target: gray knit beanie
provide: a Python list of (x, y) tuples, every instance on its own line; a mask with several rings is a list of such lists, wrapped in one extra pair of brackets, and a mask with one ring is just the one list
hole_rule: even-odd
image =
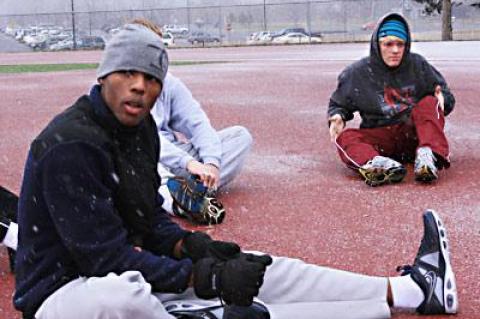
[(97, 69), (97, 78), (102, 78), (113, 72), (132, 70), (142, 72), (157, 78), (162, 84), (168, 69), (168, 56), (163, 44), (161, 37), (149, 29), (141, 25), (135, 24), (127, 24), (116, 34), (111, 39), (107, 44), (103, 54), (102, 59)]

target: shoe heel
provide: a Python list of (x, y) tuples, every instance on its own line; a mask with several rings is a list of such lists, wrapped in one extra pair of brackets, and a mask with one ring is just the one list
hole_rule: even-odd
[(448, 241), (447, 232), (442, 220), (434, 210), (430, 209), (426, 211), (431, 212), (434, 218), (438, 228), (439, 234), (440, 249), (442, 253), (445, 264), (444, 289), (444, 305), (445, 313), (450, 314), (456, 314), (458, 310), (458, 299), (455, 276), (451, 266), (449, 253), (450, 247)]

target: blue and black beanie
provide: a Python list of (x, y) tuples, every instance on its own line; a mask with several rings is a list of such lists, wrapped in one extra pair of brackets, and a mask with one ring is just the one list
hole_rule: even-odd
[(400, 20), (394, 19), (389, 19), (391, 20), (386, 20), (380, 27), (378, 33), (378, 37), (379, 39), (383, 37), (390, 36), (394, 36), (406, 41), (408, 37), (407, 28), (404, 22)]

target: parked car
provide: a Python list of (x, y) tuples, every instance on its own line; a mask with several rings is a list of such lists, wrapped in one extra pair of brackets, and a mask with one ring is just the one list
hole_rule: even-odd
[(323, 35), (319, 32), (309, 32), (307, 31), (303, 28), (286, 28), (271, 34), (272, 40), (277, 37), (285, 35), (291, 33), (299, 33), (309, 37), (314, 37), (321, 38), (322, 36)]
[(173, 34), (171, 35), (176, 35), (187, 36), (189, 32), (188, 28), (183, 26), (179, 26), (174, 24), (167, 24), (162, 27), (162, 32), (169, 33)]
[(49, 46), (49, 50), (54, 51), (66, 50), (70, 50), (73, 49), (73, 42), (72, 38), (68, 38), (68, 39), (63, 40)]
[(173, 35), (169, 32), (163, 32), (162, 37), (163, 43), (166, 47), (170, 47), (174, 45), (174, 39)]
[(376, 25), (376, 21), (370, 21), (362, 25), (362, 30), (369, 31), (371, 31), (375, 29)]
[(188, 41), (192, 44), (197, 44), (201, 43), (205, 46), (205, 43), (220, 43), (220, 38), (218, 37), (212, 36), (211, 34), (204, 32), (194, 32), (189, 36)]
[(104, 49), (105, 45), (105, 42), (103, 38), (99, 36), (85, 36), (80, 38), (77, 42), (77, 48), (92, 49)]
[(262, 44), (271, 42), (272, 38), (272, 35), (270, 31), (259, 31), (261, 32), (256, 32), (249, 35), (249, 37), (247, 37), (247, 44)]
[(320, 37), (312, 36), (308, 36), (302, 33), (294, 32), (292, 32), (273, 38), (272, 43), (279, 44), (297, 44), (314, 43), (318, 43), (322, 42), (322, 38)]

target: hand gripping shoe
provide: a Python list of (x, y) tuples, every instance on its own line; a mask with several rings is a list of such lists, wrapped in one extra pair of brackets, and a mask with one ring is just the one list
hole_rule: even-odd
[(202, 182), (193, 175), (191, 175), (188, 179), (180, 176), (171, 177), (167, 182), (167, 186), (173, 199), (173, 211), (175, 215), (186, 218), (197, 224), (218, 224), (222, 222), (225, 216), (225, 210), (223, 206), (218, 200), (213, 192), (209, 192), (208, 188), (204, 186)]
[[(17, 218), (18, 196), (1, 186), (0, 187), (0, 243), (2, 242), (7, 232), (11, 222), (16, 222)], [(15, 256), (15, 250), (8, 248), (8, 251), (10, 267), (11, 272), (14, 272), (15, 264), (14, 266)]]
[(396, 183), (401, 182), (406, 174), (406, 170), (404, 166), (400, 163), (394, 160), (387, 157), (381, 156), (376, 156), (371, 160), (361, 166), (358, 170), (360, 174), (364, 179), (366, 184), (370, 186), (377, 186), (388, 183)]
[(428, 210), (423, 214), (424, 230), (424, 234), (416, 257), (412, 266), (401, 266), (396, 270), (403, 271), (401, 275), (410, 275), (413, 280), (417, 283), (424, 293), (425, 299), (416, 310), (421, 314), (456, 314), (458, 307), (458, 299), (454, 274), (450, 263), (449, 252), (449, 248), (445, 226), (439, 216), (432, 210)]

